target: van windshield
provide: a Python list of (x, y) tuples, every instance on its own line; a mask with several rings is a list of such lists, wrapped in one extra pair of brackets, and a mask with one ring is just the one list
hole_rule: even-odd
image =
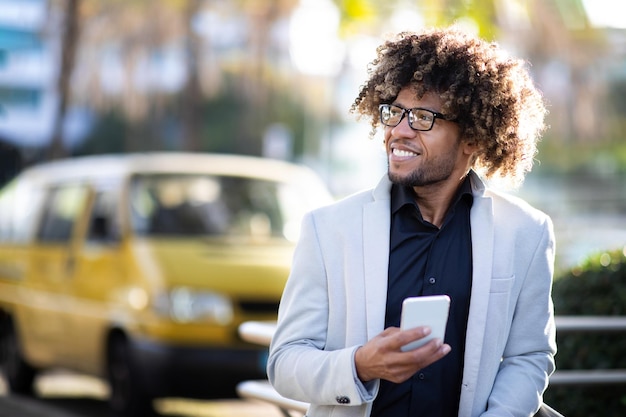
[(244, 177), (177, 174), (143, 174), (134, 176), (131, 181), (130, 194), (131, 226), (135, 234), (141, 236), (247, 236), (257, 238), (281, 237), (290, 240), (296, 240), (301, 218), (307, 208), (301, 194), (306, 191), (290, 184)]

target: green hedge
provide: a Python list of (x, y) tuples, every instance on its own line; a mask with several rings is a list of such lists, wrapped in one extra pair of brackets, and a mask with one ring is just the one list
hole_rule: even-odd
[[(553, 287), (553, 296), (556, 315), (593, 315), (626, 316), (626, 247), (622, 250), (593, 255), (584, 264), (556, 278)], [(622, 332), (598, 333), (564, 333), (560, 335), (557, 330), (558, 352), (556, 358), (557, 369), (626, 369), (626, 334)], [(626, 417), (626, 383), (617, 385), (563, 386), (550, 386), (544, 397), (545, 402), (568, 417)]]

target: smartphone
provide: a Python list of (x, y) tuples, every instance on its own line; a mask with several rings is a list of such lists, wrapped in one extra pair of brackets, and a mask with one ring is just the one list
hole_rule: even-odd
[(431, 332), (428, 336), (410, 343), (402, 347), (403, 351), (413, 350), (425, 344), (432, 339), (437, 338), (444, 340), (445, 332), (449, 313), (450, 299), (448, 295), (436, 295), (430, 296), (409, 297), (403, 300), (401, 318), (401, 329), (404, 330), (420, 326), (430, 326)]

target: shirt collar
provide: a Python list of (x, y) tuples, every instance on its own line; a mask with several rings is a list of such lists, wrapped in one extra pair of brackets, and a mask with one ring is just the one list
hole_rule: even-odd
[[(412, 205), (419, 209), (415, 201), (415, 193), (412, 187), (408, 186), (400, 186), (393, 183), (391, 190), (391, 212), (395, 213), (402, 207), (407, 204)], [(459, 202), (462, 199), (468, 203), (471, 208), (473, 197), (470, 178), (466, 176), (457, 191), (453, 200), (452, 207), (456, 206)]]

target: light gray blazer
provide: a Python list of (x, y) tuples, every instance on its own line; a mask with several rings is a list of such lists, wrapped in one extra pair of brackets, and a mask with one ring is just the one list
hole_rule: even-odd
[[(355, 377), (354, 354), (357, 348), (384, 330), (389, 254), (390, 215), (390, 182), (385, 176), (375, 189), (359, 193), (308, 214), (303, 220), (301, 237), (295, 251), (291, 273), (285, 288), (279, 311), (277, 330), (272, 340), (267, 370), (270, 382), (279, 393), (286, 397), (311, 403), (307, 416), (369, 416), (372, 402), (378, 391), (379, 380), (363, 384)], [(487, 190), (477, 174), (470, 172), (474, 200), (471, 212), (473, 275), (459, 417), (494, 416), (531, 417), (539, 407), (550, 376), (554, 370), (555, 330), (551, 292), (555, 245), (552, 224), (549, 217), (518, 199)]]

